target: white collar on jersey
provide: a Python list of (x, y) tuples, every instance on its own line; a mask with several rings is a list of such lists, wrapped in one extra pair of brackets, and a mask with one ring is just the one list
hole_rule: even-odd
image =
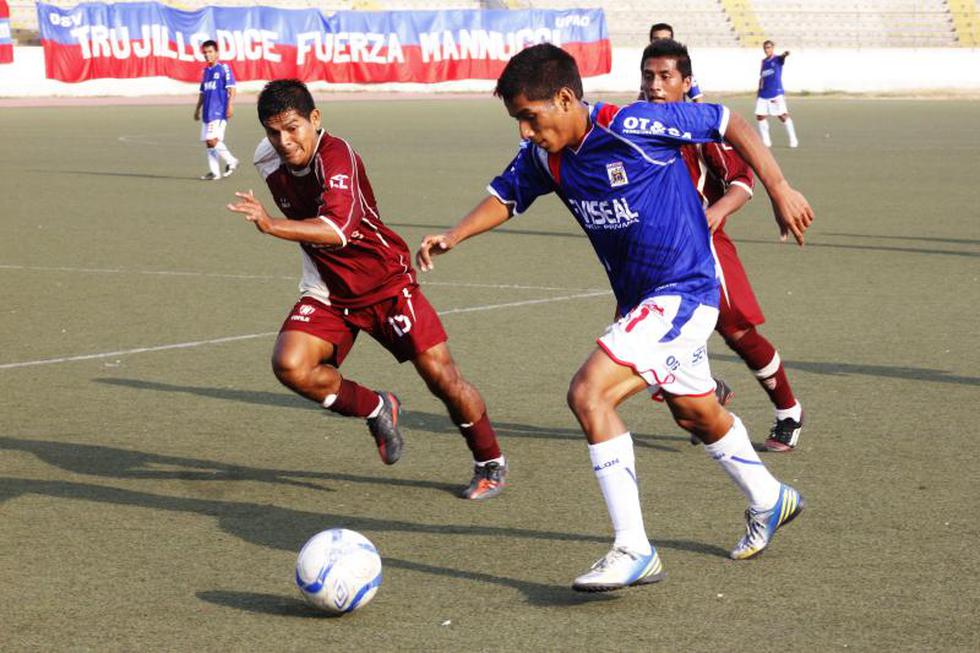
[(316, 157), (316, 153), (318, 150), (323, 137), (325, 134), (325, 130), (321, 128), (318, 132), (318, 137), (313, 151), (313, 155), (305, 168), (298, 170), (293, 170), (290, 166), (286, 165), (287, 170), (295, 177), (303, 177), (309, 174), (312, 169), (312, 165)]

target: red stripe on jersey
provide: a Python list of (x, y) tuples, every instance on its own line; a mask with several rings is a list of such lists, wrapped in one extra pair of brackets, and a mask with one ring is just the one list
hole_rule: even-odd
[(550, 173), (556, 184), (560, 184), (561, 180), (560, 175), (561, 158), (559, 154), (548, 153), (548, 165)]
[(596, 113), (595, 117), (597, 124), (607, 129), (620, 109), (620, 107), (612, 104), (603, 104)]

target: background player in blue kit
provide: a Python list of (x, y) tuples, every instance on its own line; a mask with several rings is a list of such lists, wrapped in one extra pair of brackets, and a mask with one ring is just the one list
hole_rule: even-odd
[(770, 131), (767, 119), (768, 114), (777, 116), (785, 125), (789, 139), (789, 147), (794, 148), (798, 147), (798, 142), (793, 121), (788, 111), (782, 84), (782, 70), (786, 59), (789, 55), (790, 51), (785, 51), (778, 56), (774, 55), (774, 44), (770, 39), (763, 43), (765, 57), (762, 61), (755, 113), (760, 134), (765, 145), (771, 147)]
[[(649, 39), (650, 43), (659, 40), (674, 40), (674, 32), (672, 26), (666, 23), (656, 23), (651, 26), (649, 33)], [(703, 93), (696, 80), (692, 75), (690, 88), (685, 93), (685, 97), (692, 102), (701, 102), (703, 99)], [(648, 100), (645, 96), (645, 86), (642, 86), (640, 95), (637, 99)]]
[(219, 161), (225, 161), (225, 178), (234, 173), (240, 163), (223, 142), (228, 119), (232, 117), (234, 111), (233, 102), (236, 92), (234, 75), (228, 64), (218, 62), (218, 50), (216, 41), (209, 40), (202, 43), (201, 50), (208, 64), (203, 72), (198, 101), (194, 113), (194, 121), (202, 120), (201, 139), (206, 143), (209, 172), (201, 176), (201, 180), (216, 180), (222, 177)]
[(719, 287), (705, 214), (678, 150), (683, 144), (727, 140), (755, 170), (770, 195), (776, 219), (784, 236), (791, 231), (799, 244), (814, 215), (805, 198), (788, 184), (774, 158), (745, 120), (720, 105), (635, 103), (623, 108), (582, 102), (582, 81), (573, 57), (552, 44), (539, 44), (514, 55), (505, 68), (495, 90), (518, 123), (522, 144), (513, 162), (488, 186), (489, 195), (449, 231), (424, 237), (416, 256), (421, 270), (433, 269), (433, 255), (447, 252), (465, 239), (489, 230), (528, 209), (537, 197), (554, 191), (587, 234), (610, 280), (617, 302), (617, 318), (571, 381), (566, 397), (589, 442), (590, 458), (615, 530), (614, 547), (573, 582), (573, 588), (584, 591), (603, 591), (659, 581), (664, 577), (662, 562), (646, 536), (639, 498), (631, 436), (615, 409), (622, 401), (646, 388), (663, 396), (677, 424), (701, 439), (707, 451), (749, 499), (745, 534), (730, 553), (733, 559), (753, 558), (767, 547), (777, 529), (797, 516), (805, 505), (798, 491), (776, 480), (761, 462), (742, 423), (718, 404), (705, 346), (718, 318)]

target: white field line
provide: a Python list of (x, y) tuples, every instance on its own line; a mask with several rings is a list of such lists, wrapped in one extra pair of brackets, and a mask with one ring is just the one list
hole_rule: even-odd
[[(58, 266), (37, 266), (0, 264), (0, 270), (50, 271), (63, 272), (97, 274), (121, 274), (212, 278), (260, 280), (289, 280), (298, 281), (298, 276), (248, 274), (236, 273), (214, 273), (194, 271), (164, 270), (160, 271), (152, 270), (137, 270), (121, 268), (93, 268)], [(477, 288), (530, 290), (576, 292), (605, 292), (601, 289), (593, 288), (575, 288), (531, 285), (425, 281), (421, 281), (420, 285), (427, 286), (467, 287)]]
[[(279, 332), (264, 332), (260, 333), (225, 337), (213, 339), (137, 348), (107, 352), (89, 354), (4, 364), (0, 364), (0, 370), (30, 367), (44, 365), (114, 357), (135, 354), (187, 348), (274, 336)], [(611, 295), (611, 291), (605, 290), (548, 298), (486, 305), (473, 307), (452, 309), (440, 311), (438, 315), (447, 315), (515, 307)]]

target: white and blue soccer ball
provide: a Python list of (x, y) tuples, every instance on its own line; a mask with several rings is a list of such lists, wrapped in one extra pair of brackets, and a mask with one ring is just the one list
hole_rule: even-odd
[(342, 614), (354, 611), (366, 605), (375, 595), (382, 582), (382, 562), (377, 550), (371, 541), (356, 531), (340, 528), (321, 531), (308, 540), (299, 553), (295, 570), (295, 581), (304, 598), (312, 605), (329, 613)]

